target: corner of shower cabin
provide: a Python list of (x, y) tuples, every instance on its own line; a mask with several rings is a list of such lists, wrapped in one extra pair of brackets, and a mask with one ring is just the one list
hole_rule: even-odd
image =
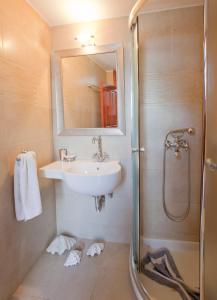
[[(132, 12), (137, 13), (129, 19), (130, 28), (132, 36), (132, 82), (131, 112), (132, 130), (132, 157), (133, 179), (132, 183), (133, 187), (133, 196), (132, 194), (133, 202), (133, 235), (129, 263), (130, 275), (133, 288), (137, 299), (159, 299), (150, 294), (150, 291), (141, 279), (140, 262), (145, 242), (149, 246), (166, 246), (174, 248), (180, 247), (186, 249), (195, 251), (199, 261), (200, 228), (198, 230), (198, 238), (192, 238), (192, 241), (183, 242), (178, 240), (170, 241), (170, 239), (166, 240), (162, 240), (162, 244), (158, 243), (161, 241), (158, 236), (157, 240), (146, 238), (146, 239), (141, 236), (142, 225), (141, 222), (141, 198), (140, 191), (141, 183), (140, 174), (141, 164), (140, 160), (143, 153), (141, 146), (140, 136), (139, 136), (141, 120), (140, 121), (139, 106), (139, 40), (139, 29), (140, 25), (138, 23), (138, 6), (139, 8), (147, 1), (139, 1)], [(202, 116), (201, 124), (203, 123), (204, 113), (204, 97), (201, 101), (201, 110), (200, 112)], [(200, 164), (203, 165), (204, 145), (201, 146)], [(186, 130), (189, 135), (193, 133), (198, 134), (198, 128), (196, 128), (196, 132), (190, 132), (188, 127), (186, 128), (183, 126), (180, 131)], [(202, 139), (204, 142), (204, 128), (202, 124), (201, 131)], [(173, 148), (175, 156), (177, 154), (170, 140), (171, 144), (167, 148)], [(173, 134), (174, 128), (180, 130), (180, 127), (170, 128), (170, 130)], [(198, 268), (198, 283), (199, 281), (199, 274), (202, 274)], [(171, 132), (166, 131), (165, 136)], [(199, 213), (199, 220), (201, 215), (201, 210)], [(190, 147), (187, 142), (186, 148)], [(186, 219), (188, 212), (183, 219)], [(200, 219), (197, 223), (200, 225)], [(191, 126), (193, 124), (187, 124)], [(183, 221), (181, 217), (180, 221)], [(184, 144), (181, 145), (185, 147)]]

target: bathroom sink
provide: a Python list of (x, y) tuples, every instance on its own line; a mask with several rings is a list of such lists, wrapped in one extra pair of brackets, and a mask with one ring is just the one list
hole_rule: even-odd
[(66, 169), (70, 167), (68, 163), (60, 161), (56, 161), (54, 162), (49, 164), (45, 166), (40, 168), (39, 171), (39, 176), (42, 177), (50, 179), (58, 179), (63, 180), (63, 175)]
[(76, 192), (89, 195), (96, 196), (104, 195), (112, 193), (115, 189), (120, 183), (121, 179), (121, 166), (118, 161), (97, 162), (86, 160), (79, 160), (72, 162), (64, 162), (58, 161), (51, 164), (40, 169), (40, 176), (53, 179), (60, 179), (64, 181), (70, 189)]
[(68, 187), (77, 192), (85, 194), (97, 196), (102, 195), (108, 194), (113, 192), (120, 182), (121, 178), (121, 168), (120, 164), (116, 161), (103, 162), (81, 161), (75, 161), (64, 173), (64, 180)]

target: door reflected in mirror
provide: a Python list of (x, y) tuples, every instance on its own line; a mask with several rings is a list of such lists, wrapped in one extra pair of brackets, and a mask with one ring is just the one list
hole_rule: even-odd
[(61, 58), (62, 89), (64, 114), (64, 126), (66, 129), (75, 128), (118, 128), (118, 112), (117, 75), (117, 71), (116, 52), (109, 52), (107, 53), (103, 53), (66, 57)]

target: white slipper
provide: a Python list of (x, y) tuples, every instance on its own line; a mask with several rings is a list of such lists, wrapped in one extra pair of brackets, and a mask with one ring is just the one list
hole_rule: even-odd
[(104, 243), (96, 243), (92, 244), (88, 249), (87, 252), (87, 256), (91, 256), (92, 257), (96, 255), (100, 255), (101, 253), (104, 249)]
[(76, 243), (76, 239), (68, 236), (63, 235), (59, 235), (53, 240), (49, 246), (46, 251), (49, 253), (54, 254), (62, 255), (66, 250), (71, 250), (72, 248)]
[(74, 266), (79, 264), (81, 260), (82, 252), (78, 250), (72, 250), (69, 254), (69, 255), (66, 260), (64, 264), (65, 267)]

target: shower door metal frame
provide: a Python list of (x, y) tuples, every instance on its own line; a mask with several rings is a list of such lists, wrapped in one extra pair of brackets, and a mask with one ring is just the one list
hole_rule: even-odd
[(133, 182), (132, 186), (133, 204), (133, 246), (132, 244), (133, 250), (134, 260), (137, 265), (139, 270), (140, 262), (140, 158), (139, 147), (140, 149), (139, 136), (140, 121), (139, 114), (139, 83), (138, 78), (139, 74), (138, 61), (139, 61), (138, 56), (138, 21), (133, 25), (132, 32), (133, 32), (132, 37), (132, 82), (133, 90), (132, 88), (131, 107), (131, 119), (132, 125), (131, 130), (132, 162)]
[(207, 40), (208, 22), (207, 18), (208, 10), (208, 0), (204, 0), (204, 42), (203, 47), (204, 69), (204, 81), (203, 88), (204, 86), (203, 105), (203, 138), (202, 161), (202, 167), (201, 165), (202, 170), (201, 195), (201, 204), (200, 227), (200, 300), (205, 300), (204, 296), (205, 292), (205, 288), (204, 283), (205, 283), (204, 272), (204, 243), (205, 221), (205, 162), (206, 142), (205, 144), (206, 136), (206, 125), (207, 109), (206, 105), (207, 101), (207, 82), (208, 78), (207, 65)]
[(131, 135), (132, 157), (132, 173), (133, 171), (132, 180), (132, 187), (133, 209), (133, 239), (131, 244), (131, 248), (129, 262), (129, 266), (131, 281), (136, 295), (138, 300), (151, 300), (152, 298), (145, 288), (141, 281), (139, 277), (140, 267), (140, 213), (141, 215), (140, 203), (140, 156), (144, 151), (140, 144), (140, 127), (139, 104), (139, 63), (138, 30), (138, 16), (132, 25), (131, 23), (132, 41), (132, 78), (131, 113)]
[(131, 85), (132, 83), (131, 92), (132, 90), (131, 101), (131, 134), (132, 156), (132, 176), (133, 180), (132, 181), (133, 215), (133, 239), (131, 245), (130, 255), (129, 260), (129, 267), (131, 282), (136, 296), (138, 300), (151, 300), (152, 298), (145, 288), (141, 281), (139, 277), (140, 265), (140, 212), (141, 214), (140, 205), (140, 154), (145, 151), (140, 144), (140, 127), (139, 104), (139, 56), (138, 33), (139, 35), (138, 26), (138, 13), (147, 0), (139, 0), (135, 5), (131, 13), (129, 20), (129, 28), (131, 32), (132, 36), (132, 80)]

